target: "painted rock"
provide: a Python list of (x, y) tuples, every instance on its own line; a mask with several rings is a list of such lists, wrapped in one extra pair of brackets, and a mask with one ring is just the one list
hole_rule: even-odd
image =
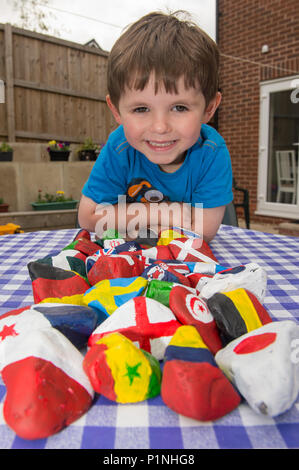
[(86, 305), (96, 310), (98, 314), (99, 322), (103, 321), (124, 303), (135, 297), (142, 295), (146, 287), (148, 282), (145, 278), (136, 276), (131, 278), (124, 278), (105, 280), (99, 282), (86, 291), (83, 298), (85, 305)]
[(201, 297), (208, 299), (217, 292), (225, 292), (240, 288), (243, 288), (253, 293), (258, 298), (261, 303), (263, 303), (266, 291), (267, 283), (267, 275), (265, 270), (256, 263), (250, 263), (243, 266), (240, 266), (222, 271), (214, 275), (210, 282), (209, 282), (201, 289)]
[(61, 268), (50, 266), (42, 263), (34, 262), (30, 262), (28, 265), (29, 274), (31, 278), (34, 303), (47, 302), (59, 302), (71, 304), (77, 304), (82, 305), (83, 294), (90, 286), (80, 275), (74, 272), (65, 270)]
[(56, 328), (70, 340), (74, 346), (80, 349), (87, 345), (88, 339), (98, 324), (98, 316), (95, 310), (85, 306), (49, 303), (40, 303), (21, 309), (10, 311), (0, 317), (0, 338), (4, 335), (6, 331), (19, 329), (28, 331), (50, 327)]
[(109, 399), (121, 403), (132, 403), (142, 401), (154, 397), (160, 393), (161, 377), (160, 365), (156, 359), (148, 353), (138, 348), (126, 337), (118, 333), (113, 333), (105, 336), (101, 339), (89, 349), (84, 359), (83, 366), (85, 371), (89, 378), (94, 390)]
[(181, 239), (176, 239), (170, 242), (168, 246), (172, 253), (174, 258), (178, 260), (187, 261), (191, 261), (218, 262), (209, 246), (205, 241), (200, 238), (179, 238)]
[(207, 302), (208, 307), (213, 316), (226, 344), (227, 343), (240, 336), (258, 328), (265, 324), (272, 322), (271, 318), (265, 308), (252, 293), (244, 289), (240, 288), (229, 292), (214, 294)]
[(58, 267), (65, 270), (70, 270), (75, 272), (84, 277), (86, 277), (86, 266), (85, 268), (86, 255), (77, 250), (71, 249), (64, 249), (64, 250), (37, 260), (35, 261), (42, 263), (55, 267)]
[(164, 281), (153, 279), (149, 281), (147, 289), (145, 294), (147, 298), (151, 298), (161, 303), (167, 307), (169, 307), (169, 298), (170, 292), (172, 288), (175, 284), (172, 282)]
[(91, 241), (90, 236), (89, 234), (89, 237), (85, 237), (85, 231), (82, 231), (81, 235), (79, 234), (77, 235), (71, 243), (64, 248), (65, 249), (74, 249), (86, 255), (87, 256), (91, 255), (97, 251), (100, 247), (101, 245), (98, 241), (96, 242)]
[(299, 325), (292, 321), (291, 320), (273, 322), (240, 337), (230, 343), (223, 349), (216, 354), (215, 359), (218, 365), (235, 385), (253, 410), (260, 414), (274, 417), (288, 410), (296, 400), (299, 390), (299, 358), (298, 354), (299, 336)]
[(186, 276), (189, 282), (189, 285), (195, 289), (200, 293), (203, 287), (209, 282), (212, 277), (211, 275), (202, 274), (198, 273), (189, 273), (191, 274), (187, 274)]
[(159, 238), (157, 243), (158, 247), (160, 245), (167, 245), (173, 240), (179, 238), (185, 238), (185, 236), (182, 232), (182, 231), (178, 229), (179, 230), (169, 229), (164, 229), (166, 230), (162, 230), (159, 234)]
[(104, 249), (108, 249), (117, 247), (125, 243), (125, 240), (122, 238), (117, 238), (115, 239), (105, 239), (104, 242)]
[(165, 352), (165, 356), (161, 389), (161, 395), (165, 404), (174, 411), (180, 414), (202, 421), (215, 420), (230, 412), (238, 406), (241, 400), (240, 395), (219, 368), (216, 363), (212, 354), (208, 349), (195, 327), (191, 326), (181, 326), (176, 332), (168, 346)]
[(185, 275), (185, 273), (190, 273), (189, 269), (187, 265), (186, 266), (185, 272), (180, 265), (167, 263), (166, 261), (155, 261), (143, 271), (142, 276), (149, 280), (155, 279), (160, 280), (177, 283), (185, 285), (190, 286), (189, 280)]
[[(129, 255), (132, 254), (136, 254), (137, 252), (141, 252), (142, 248), (142, 246), (138, 243), (134, 241), (128, 241), (121, 244), (113, 246), (115, 247), (110, 246), (109, 248), (113, 248), (113, 251), (109, 254), (123, 254), (125, 253)], [(105, 245), (106, 240), (105, 240), (104, 244), (104, 248), (108, 248)], [(114, 240), (109, 240), (109, 243), (114, 242)], [(109, 244), (107, 243), (106, 243), (107, 246)]]
[(198, 331), (203, 341), (212, 353), (214, 354), (223, 347), (218, 328), (216, 323), (204, 300), (197, 295), (191, 292), (183, 286), (174, 286), (171, 290), (169, 297), (169, 307), (180, 322), (185, 325), (193, 325)]
[(108, 318), (95, 329), (88, 341), (88, 346), (91, 346), (107, 334), (116, 332), (120, 333), (130, 339), (137, 346), (153, 355), (158, 360), (163, 359), (165, 350), (174, 333), (181, 324), (176, 319), (171, 310), (154, 299), (138, 296), (125, 303), (120, 307)]
[(163, 247), (163, 245), (161, 246), (157, 246), (151, 247), (141, 251), (141, 255), (148, 258), (155, 260), (174, 260), (175, 258), (172, 253), (168, 245)]
[(83, 357), (67, 338), (57, 330), (51, 327), (23, 332), (13, 327), (1, 338), (0, 349), (1, 374), (7, 390), (3, 408), (4, 419), (10, 428), (19, 436), (24, 439), (42, 439), (56, 433), (79, 418), (88, 410), (91, 405), (94, 393), (88, 378), (83, 369)]
[(139, 257), (133, 255), (123, 254), (116, 255), (108, 255), (100, 256), (96, 261), (88, 272), (88, 279), (90, 284), (93, 285), (105, 279), (126, 278), (140, 276), (144, 270), (144, 261)]

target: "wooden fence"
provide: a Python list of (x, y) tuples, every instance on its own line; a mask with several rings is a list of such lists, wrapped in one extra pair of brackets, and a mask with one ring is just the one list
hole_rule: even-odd
[(6, 140), (10, 142), (41, 142), (54, 139), (79, 143), (89, 136), (96, 142), (104, 142), (115, 125), (113, 119), (105, 101), (106, 91), (106, 79), (107, 53), (96, 48), (82, 45), (29, 31), (13, 27), (9, 24), (0, 24), (0, 80), (4, 80), (5, 88), (5, 103), (0, 103), (0, 140)]

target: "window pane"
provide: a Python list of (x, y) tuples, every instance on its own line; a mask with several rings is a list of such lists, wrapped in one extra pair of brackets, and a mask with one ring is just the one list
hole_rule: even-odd
[[(267, 202), (277, 202), (291, 204), (297, 204), (296, 200), (298, 177), (299, 129), (299, 104), (292, 102), (291, 95), (292, 90), (288, 90), (270, 93), (269, 137), (268, 171), (267, 186)], [(292, 151), (287, 154), (278, 151)]]

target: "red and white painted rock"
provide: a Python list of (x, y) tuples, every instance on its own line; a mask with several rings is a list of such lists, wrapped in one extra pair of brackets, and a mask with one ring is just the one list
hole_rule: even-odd
[(9, 324), (3, 325), (0, 334), (0, 352), (1, 374), (7, 390), (3, 408), (4, 419), (10, 428), (20, 437), (26, 439), (38, 439), (47, 437), (57, 432), (82, 416), (90, 408), (94, 393), (87, 376), (83, 370), (83, 356), (62, 333), (51, 327), (46, 327), (29, 331), (20, 327), (11, 315)]
[(111, 314), (108, 318), (95, 329), (88, 342), (88, 346), (90, 347), (107, 334), (116, 332), (120, 333), (129, 339), (140, 348), (152, 354), (155, 358), (159, 360), (163, 359), (165, 350), (172, 337), (179, 326), (181, 326), (170, 309), (161, 303), (151, 298), (138, 296), (125, 303)]

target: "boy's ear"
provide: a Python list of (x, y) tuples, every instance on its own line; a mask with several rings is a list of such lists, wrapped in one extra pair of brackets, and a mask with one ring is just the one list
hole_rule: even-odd
[(221, 102), (222, 96), (220, 92), (217, 92), (215, 96), (210, 102), (207, 107), (205, 111), (204, 116), (203, 122), (206, 123), (210, 121), (217, 109)]
[(106, 99), (107, 104), (111, 111), (115, 119), (118, 124), (121, 124), (121, 117), (118, 110), (114, 104), (112, 102), (109, 95), (108, 96), (107, 94)]

